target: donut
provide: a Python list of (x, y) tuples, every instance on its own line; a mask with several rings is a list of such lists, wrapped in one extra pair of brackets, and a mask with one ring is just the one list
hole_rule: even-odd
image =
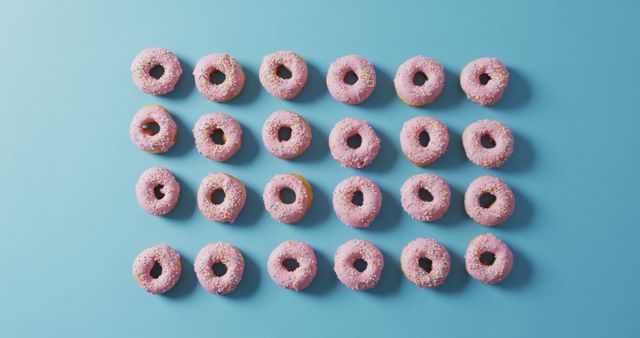
[[(171, 51), (161, 48), (150, 48), (142, 51), (135, 57), (130, 68), (134, 84), (142, 91), (148, 94), (155, 95), (163, 95), (173, 91), (182, 74), (182, 68), (176, 55)], [(162, 74), (158, 77), (154, 76), (151, 71), (155, 69), (161, 70)]]
[[(209, 244), (203, 247), (196, 256), (194, 264), (194, 270), (198, 280), (203, 289), (213, 294), (222, 295), (227, 294), (235, 290), (242, 278), (244, 272), (245, 264), (243, 257), (240, 251), (230, 244), (226, 243), (218, 242), (217, 243)], [(217, 272), (218, 265), (222, 270)]]
[(515, 206), (515, 199), (512, 191), (507, 184), (500, 179), (496, 177), (486, 175), (477, 178), (470, 184), (465, 193), (464, 202), (464, 206), (467, 214), (476, 222), (482, 225), (489, 226), (495, 226), (500, 224), (507, 220), (513, 213)]
[(137, 200), (142, 208), (150, 214), (158, 216), (167, 214), (174, 209), (178, 201), (180, 190), (180, 186), (176, 179), (169, 170), (161, 167), (153, 167), (144, 171), (139, 178), (135, 187)]
[[(372, 93), (376, 85), (376, 73), (372, 64), (362, 57), (355, 55), (340, 57), (330, 65), (326, 79), (328, 89), (333, 98), (339, 101), (349, 104), (359, 104), (365, 101)], [(346, 82), (348, 76), (352, 75), (356, 77), (356, 82), (352, 84)]]
[(347, 242), (342, 245), (337, 249), (334, 260), (334, 270), (338, 278), (342, 284), (351, 289), (359, 291), (367, 290), (376, 286), (380, 278), (384, 265), (384, 257), (380, 250), (374, 245), (366, 240), (355, 239)]
[[(343, 223), (351, 227), (360, 228), (365, 228), (370, 225), (380, 212), (382, 201), (382, 194), (380, 189), (373, 181), (361, 176), (353, 176), (344, 180), (337, 185), (333, 193), (333, 208), (336, 214)], [(359, 195), (360, 201), (353, 201)]]
[(217, 222), (226, 222), (233, 223), (245, 204), (246, 200), (246, 189), (242, 182), (232, 176), (225, 173), (218, 172), (207, 175), (201, 182), (197, 194), (197, 201), (199, 210), (207, 219)]
[[(245, 81), (245, 75), (240, 64), (230, 55), (213, 53), (205, 56), (199, 59), (194, 69), (194, 74), (196, 86), (201, 95), (212, 101), (219, 102), (225, 102), (230, 100), (237, 96), (243, 89)], [(214, 83), (211, 76), (221, 75), (222, 79), (220, 83)]]
[(414, 219), (424, 222), (431, 222), (440, 218), (446, 213), (449, 208), (451, 200), (451, 191), (447, 182), (441, 177), (431, 174), (419, 174), (411, 177), (405, 181), (401, 188), (401, 203), (405, 211)]
[[(296, 174), (282, 174), (272, 178), (264, 188), (263, 196), (265, 207), (273, 219), (283, 223), (293, 223), (303, 218), (312, 203), (313, 195), (311, 186), (303, 176)], [(294, 197), (292, 201), (282, 195), (287, 192), (293, 193)]]
[(494, 284), (503, 280), (509, 275), (512, 270), (514, 259), (513, 255), (508, 245), (492, 234), (489, 233), (478, 236), (471, 241), (465, 255), (465, 263), (466, 269), (470, 276), (479, 281), (485, 284)]
[(276, 157), (282, 159), (290, 159), (298, 156), (304, 153), (310, 145), (312, 137), (311, 129), (307, 122), (299, 115), (289, 111), (281, 110), (275, 112), (266, 120), (262, 129), (262, 136), (264, 145), (269, 152)]
[(450, 256), (447, 249), (434, 239), (428, 238), (419, 238), (412, 241), (403, 249), (400, 260), (402, 270), (407, 279), (416, 285), (421, 288), (433, 288), (444, 283), (450, 271)]
[(180, 278), (181, 272), (181, 262), (179, 253), (166, 244), (161, 244), (143, 250), (135, 259), (133, 263), (132, 270), (133, 278), (140, 287), (153, 294), (162, 294), (173, 288)]
[[(441, 93), (444, 87), (445, 77), (444, 71), (442, 65), (432, 59), (422, 56), (416, 56), (401, 64), (397, 71), (394, 80), (394, 84), (398, 97), (405, 103), (411, 106), (421, 106), (433, 102)], [(422, 84), (418, 84), (417, 79), (418, 76), (422, 76), (425, 80)]]
[(351, 168), (362, 168), (368, 165), (375, 159), (379, 152), (380, 148), (380, 139), (375, 131), (366, 121), (355, 118), (345, 118), (336, 124), (330, 133), (329, 138), (329, 143), (330, 151), (335, 160), (343, 166)]
[(501, 99), (508, 84), (509, 80), (509, 74), (504, 64), (496, 58), (485, 57), (474, 60), (466, 65), (461, 72), (460, 79), (460, 84), (463, 90), (469, 99), (478, 104), (483, 106), (494, 105)]
[[(259, 78), (261, 83), (265, 90), (275, 97), (281, 99), (288, 100), (297, 96), (306, 84), (308, 76), (308, 72), (307, 65), (302, 57), (290, 51), (279, 51), (264, 57), (259, 70)], [(289, 74), (282, 74), (283, 71)]]
[(462, 136), (463, 146), (467, 157), (471, 162), (488, 169), (498, 167), (504, 164), (513, 153), (514, 145), (514, 137), (510, 129), (505, 125), (498, 121), (492, 120), (479, 120), (466, 127)]
[[(242, 142), (242, 129), (239, 123), (230, 116), (224, 113), (212, 113), (200, 117), (195, 124), (193, 131), (197, 150), (203, 156), (218, 162), (223, 162), (229, 159), (240, 149)], [(216, 135), (221, 136), (216, 140)]]
[(278, 285), (284, 288), (296, 291), (302, 290), (308, 287), (315, 278), (317, 271), (317, 260), (313, 248), (306, 243), (293, 241), (285, 241), (277, 246), (270, 254), (267, 265), (269, 274), (272, 280)]
[(136, 114), (130, 126), (130, 137), (134, 144), (141, 150), (151, 153), (162, 153), (166, 152), (175, 145), (177, 133), (177, 125), (171, 116), (163, 106), (153, 104), (142, 107)]
[(406, 157), (413, 163), (418, 166), (424, 166), (432, 163), (445, 154), (447, 150), (450, 139), (447, 126), (437, 119), (427, 116), (418, 116), (405, 122), (401, 131), (400, 136), (401, 149)]

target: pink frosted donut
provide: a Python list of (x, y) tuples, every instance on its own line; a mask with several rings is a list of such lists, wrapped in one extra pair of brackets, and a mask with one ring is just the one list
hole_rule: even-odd
[(343, 223), (351, 227), (360, 228), (366, 228), (372, 223), (380, 211), (382, 200), (382, 194), (380, 189), (373, 181), (361, 176), (353, 176), (344, 180), (337, 185), (333, 193), (333, 207), (336, 214)]
[(488, 169), (498, 167), (502, 165), (509, 159), (513, 152), (514, 146), (514, 137), (510, 129), (505, 125), (498, 121), (492, 120), (479, 120), (467, 126), (463, 132), (462, 139), (466, 155), (471, 162)]
[(434, 239), (426, 238), (419, 238), (410, 242), (403, 250), (401, 256), (401, 268), (407, 279), (421, 288), (433, 288), (444, 283), (450, 271), (450, 256), (447, 249)]
[(136, 114), (130, 126), (130, 137), (134, 144), (141, 150), (151, 153), (164, 153), (175, 145), (177, 133), (177, 125), (171, 116), (163, 106), (153, 104), (142, 107)]
[[(180, 78), (182, 74), (182, 69), (179, 60), (173, 52), (162, 48), (150, 48), (142, 51), (134, 59), (130, 68), (135, 85), (143, 92), (154, 95), (163, 95), (172, 91)], [(159, 77), (152, 76), (151, 71), (155, 68), (161, 68), (163, 72)]]
[(285, 241), (277, 246), (272, 252), (268, 259), (268, 272), (272, 280), (278, 285), (284, 288), (297, 291), (307, 288), (314, 279), (317, 272), (317, 260), (313, 248), (306, 243), (293, 241)]
[(164, 168), (158, 167), (153, 167), (144, 171), (139, 178), (136, 185), (136, 194), (138, 202), (143, 209), (150, 214), (158, 216), (165, 215), (174, 209), (178, 201), (180, 190), (180, 185), (170, 171)]
[(496, 104), (503, 95), (509, 81), (509, 74), (504, 64), (496, 58), (485, 57), (474, 60), (467, 64), (463, 69), (460, 76), (460, 84), (467, 97), (476, 103), (483, 106), (492, 105)]
[[(204, 97), (216, 102), (225, 102), (230, 100), (237, 96), (243, 89), (245, 81), (245, 75), (240, 64), (230, 55), (213, 53), (205, 56), (199, 59), (194, 69), (195, 82), (198, 90)], [(217, 76), (220, 72), (224, 75), (222, 81), (218, 83), (212, 82), (212, 76)]]
[(451, 199), (451, 194), (450, 187), (444, 179), (438, 176), (431, 174), (418, 174), (407, 179), (401, 188), (401, 202), (404, 209), (410, 216), (417, 220), (424, 222), (429, 222), (434, 221), (440, 218), (446, 213), (449, 208)]
[(334, 270), (339, 280), (346, 286), (354, 290), (361, 291), (370, 289), (376, 286), (380, 278), (384, 265), (384, 257), (380, 250), (374, 245), (366, 240), (354, 239), (345, 243), (338, 248), (335, 255), (334, 264)]
[[(395, 76), (394, 83), (397, 94), (402, 101), (411, 106), (421, 106), (433, 102), (441, 93), (443, 89), (445, 80), (445, 76), (443, 68), (441, 64), (434, 60), (423, 56), (415, 56), (402, 64), (398, 69)], [(425, 82), (421, 84), (416, 83), (416, 77), (420, 75), (425, 78)]]
[[(376, 73), (372, 64), (362, 57), (355, 55), (340, 57), (330, 65), (326, 79), (328, 89), (333, 98), (339, 101), (350, 104), (357, 104), (361, 103), (367, 99), (373, 91), (376, 85)], [(348, 75), (354, 75), (356, 78), (356, 83), (350, 84), (345, 81)]]
[[(307, 65), (302, 57), (290, 51), (279, 51), (264, 57), (259, 70), (259, 78), (262, 85), (271, 95), (277, 98), (286, 100), (291, 99), (297, 96), (306, 84), (308, 73)], [(284, 76), (283, 71), (289, 73)]]
[(444, 123), (434, 118), (427, 116), (419, 116), (405, 122), (401, 131), (400, 140), (402, 150), (406, 157), (417, 166), (424, 166), (432, 163), (445, 154), (447, 150), (450, 138), (447, 127)]
[(513, 193), (506, 183), (496, 177), (486, 175), (477, 178), (470, 184), (465, 193), (464, 204), (466, 212), (474, 221), (482, 225), (489, 226), (495, 226), (500, 224), (507, 220), (513, 213), (515, 206), (515, 199)]
[(211, 221), (232, 223), (244, 207), (246, 200), (246, 190), (242, 182), (230, 175), (220, 172), (207, 175), (201, 182), (197, 194), (197, 200), (199, 209), (204, 216)]
[(273, 155), (281, 159), (290, 159), (298, 156), (304, 153), (310, 145), (312, 137), (311, 129), (305, 119), (299, 115), (289, 111), (281, 110), (273, 113), (265, 122), (262, 131), (263, 142), (268, 151)]
[(478, 236), (471, 241), (465, 255), (465, 263), (467, 272), (475, 279), (487, 284), (495, 284), (505, 279), (510, 273), (513, 266), (514, 258), (509, 246), (492, 234), (489, 233)]
[(380, 148), (380, 139), (375, 131), (366, 121), (355, 118), (345, 118), (336, 124), (330, 133), (329, 138), (329, 144), (331, 153), (335, 160), (343, 166), (351, 168), (362, 168), (370, 164), (378, 155)]
[[(264, 189), (263, 196), (265, 207), (273, 219), (283, 223), (293, 223), (303, 218), (307, 211), (311, 205), (313, 197), (312, 188), (305, 178), (297, 174), (284, 174), (273, 177)], [(294, 200), (289, 200), (282, 194), (285, 192), (292, 192), (294, 196)]]
[[(240, 149), (242, 142), (242, 129), (239, 123), (230, 116), (224, 113), (212, 113), (200, 117), (194, 126), (193, 133), (198, 152), (204, 156), (215, 161), (224, 162), (234, 155)], [(216, 135), (220, 135), (219, 139), (214, 138)]]
[(133, 263), (132, 270), (133, 278), (140, 287), (153, 294), (161, 294), (166, 292), (175, 286), (179, 279), (181, 274), (181, 264), (180, 255), (167, 244), (161, 244), (142, 251), (135, 259)]
[[(241, 252), (229, 243), (216, 242), (218, 243), (209, 244), (202, 248), (197, 255), (194, 264), (194, 270), (201, 286), (210, 293), (220, 295), (227, 294), (235, 290), (242, 278), (244, 271), (245, 263)], [(220, 271), (216, 268), (220, 267)]]

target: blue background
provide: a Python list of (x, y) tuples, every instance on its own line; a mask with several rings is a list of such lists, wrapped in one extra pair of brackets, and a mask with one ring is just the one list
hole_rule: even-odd
[[(375, 1), (343, 2), (210, 2), (150, 1), (90, 2), (80, 1), (5, 1), (0, 12), (0, 146), (0, 337), (178, 337), (211, 335), (249, 337), (295, 336), (300, 337), (364, 336), (369, 337), (631, 337), (640, 335), (637, 249), (638, 237), (638, 148), (640, 53), (638, 43), (640, 2), (542, 1), (407, 1), (400, 5)], [(198, 284), (190, 266), (199, 248), (213, 241), (229, 241), (241, 249), (247, 262), (245, 277), (236, 292), (226, 297), (208, 295)], [(368, 230), (349, 229), (338, 220), (331, 208), (330, 194), (338, 181), (360, 173), (379, 183), (385, 195), (381, 214)], [(379, 286), (369, 292), (354, 292), (340, 285), (332, 270), (333, 253), (340, 244), (355, 237), (370, 240), (384, 251), (386, 265)], [(380, 156), (365, 170), (342, 169), (329, 155), (326, 137), (334, 124), (346, 116), (366, 118), (383, 140)], [(516, 136), (515, 154), (503, 168), (488, 171), (466, 161), (459, 136), (466, 125), (482, 118), (499, 119), (511, 127)], [(464, 214), (462, 197), (468, 183), (484, 173), (502, 177), (514, 190), (518, 204), (513, 218), (493, 230), (476, 224)], [(235, 225), (210, 223), (197, 211), (194, 194), (202, 177), (213, 171), (225, 171), (246, 182), (248, 202)], [(450, 250), (453, 269), (445, 285), (434, 290), (418, 289), (401, 275), (398, 256), (406, 243), (421, 236), (436, 238)], [(432, 57), (444, 64), (447, 78), (443, 95), (424, 108), (410, 108), (397, 98), (391, 81), (398, 65), (418, 53)], [(308, 290), (297, 293), (277, 287), (265, 272), (267, 255), (278, 243), (289, 239), (307, 241), (317, 250), (319, 274)], [(403, 212), (399, 203), (399, 186), (411, 175), (428, 172), (444, 176), (453, 188), (453, 204), (444, 218), (430, 225), (416, 222)], [(315, 201), (307, 216), (297, 225), (278, 224), (264, 210), (260, 193), (272, 175), (294, 171), (307, 177), (314, 187)], [(220, 104), (207, 101), (196, 91), (191, 73), (198, 58), (212, 52), (230, 53), (243, 65), (248, 79), (244, 91), (231, 102)], [(401, 155), (398, 137), (403, 121), (422, 114), (436, 117), (448, 125), (452, 138), (447, 155), (426, 169), (413, 166)], [(379, 84), (369, 100), (356, 107), (334, 101), (326, 90), (324, 76), (330, 63), (338, 57), (356, 53), (369, 59), (376, 67)], [(486, 286), (466, 276), (462, 254), (472, 237), (490, 231), (509, 243), (517, 258), (512, 275), (500, 285)], [(303, 115), (312, 126), (314, 138), (310, 150), (299, 158), (288, 162), (271, 157), (262, 146), (260, 131), (265, 118), (277, 109), (289, 109)], [(177, 52), (185, 72), (174, 93), (158, 98), (139, 92), (131, 81), (129, 67), (134, 56), (146, 47), (163, 47)], [(147, 294), (131, 278), (131, 262), (141, 250), (166, 241), (184, 256), (183, 276), (175, 288), (163, 297)], [(224, 110), (241, 122), (245, 134), (241, 151), (227, 163), (215, 163), (197, 154), (190, 129), (200, 115)], [(299, 97), (289, 102), (273, 98), (259, 86), (257, 72), (262, 56), (281, 49), (292, 50), (306, 58), (310, 68), (309, 82)], [(466, 99), (459, 88), (457, 74), (468, 61), (483, 56), (498, 56), (508, 65), (512, 80), (503, 99), (494, 107), (481, 107)], [(177, 145), (163, 156), (140, 152), (128, 138), (129, 123), (139, 107), (151, 103), (165, 104), (180, 126)], [(152, 166), (165, 166), (175, 173), (183, 189), (177, 209), (166, 217), (153, 217), (143, 212), (135, 200), (134, 185), (141, 171)]]

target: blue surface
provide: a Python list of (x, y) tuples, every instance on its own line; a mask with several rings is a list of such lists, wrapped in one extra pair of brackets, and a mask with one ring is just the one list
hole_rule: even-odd
[[(640, 336), (637, 245), (640, 234), (637, 191), (640, 187), (638, 149), (640, 50), (638, 43), (640, 2), (552, 1), (519, 1), (415, 1), (400, 5), (372, 1), (335, 5), (322, 1), (304, 5), (298, 2), (181, 4), (177, 1), (95, 3), (81, 1), (5, 2), (0, 13), (0, 105), (2, 159), (0, 169), (0, 337), (180, 337), (214, 335), (222, 337), (360, 337), (636, 337)], [(236, 292), (226, 297), (212, 296), (200, 288), (190, 267), (197, 252), (206, 242), (229, 241), (241, 249), (247, 262), (245, 277)], [(327, 136), (334, 123), (347, 116), (365, 118), (378, 130), (383, 142), (380, 157), (363, 171), (341, 168), (328, 153)], [(345, 177), (362, 173), (379, 184), (385, 193), (381, 215), (368, 230), (346, 228), (332, 212), (330, 198), (334, 186)], [(352, 237), (370, 240), (382, 249), (387, 261), (379, 287), (369, 292), (353, 292), (339, 284), (332, 270), (333, 251)], [(465, 125), (482, 118), (500, 119), (512, 128), (517, 138), (513, 158), (503, 168), (488, 171), (466, 161), (459, 138)], [(463, 212), (462, 197), (467, 184), (481, 174), (496, 174), (511, 185), (518, 201), (514, 217), (493, 230), (474, 223)], [(425, 108), (412, 108), (399, 101), (391, 80), (399, 64), (418, 53), (433, 57), (446, 66), (447, 84), (439, 100)], [(243, 180), (248, 188), (248, 204), (234, 225), (210, 223), (196, 210), (195, 192), (201, 178), (213, 171), (225, 171)], [(406, 242), (421, 236), (433, 237), (448, 247), (452, 256), (452, 271), (446, 284), (435, 290), (419, 290), (400, 273), (399, 255)], [(318, 277), (307, 291), (296, 293), (276, 287), (266, 273), (266, 257), (279, 242), (290, 239), (310, 242), (320, 258)], [(433, 225), (413, 221), (399, 206), (399, 188), (406, 177), (426, 171), (444, 176), (453, 188), (453, 205), (445, 217)], [(198, 57), (213, 52), (227, 52), (241, 61), (247, 75), (246, 87), (237, 99), (222, 105), (201, 98), (190, 74)], [(334, 102), (325, 88), (324, 77), (330, 61), (355, 52), (374, 62), (380, 81), (371, 98), (359, 107)], [(297, 225), (278, 224), (264, 210), (260, 195), (265, 184), (274, 174), (296, 172), (306, 176), (314, 187), (315, 201), (307, 217)], [(433, 116), (447, 123), (453, 138), (446, 156), (428, 168), (413, 167), (400, 152), (398, 134), (405, 119), (424, 114)], [(462, 257), (470, 239), (489, 230), (510, 243), (517, 259), (512, 275), (501, 285), (485, 286), (466, 276)], [(259, 130), (267, 116), (277, 109), (290, 109), (303, 115), (312, 124), (314, 140), (308, 153), (288, 162), (271, 157), (262, 146)], [(183, 276), (174, 290), (163, 296), (147, 295), (131, 278), (131, 262), (142, 249), (166, 241), (184, 256)], [(174, 50), (186, 71), (174, 93), (154, 98), (137, 90), (130, 79), (129, 64), (140, 49), (157, 46)], [(271, 97), (260, 86), (256, 73), (263, 55), (282, 49), (294, 50), (308, 60), (311, 78), (301, 95), (288, 103)], [(227, 163), (215, 163), (197, 154), (190, 131), (199, 115), (217, 111), (226, 111), (242, 124), (245, 134), (241, 151)], [(493, 108), (483, 108), (466, 99), (459, 88), (457, 74), (468, 61), (481, 56), (498, 56), (508, 65), (512, 80), (503, 99)], [(151, 103), (165, 104), (180, 125), (178, 144), (165, 156), (140, 152), (128, 138), (129, 123), (139, 107)], [(175, 173), (183, 188), (178, 209), (167, 217), (153, 217), (140, 210), (133, 189), (139, 174), (150, 166), (165, 166)]]

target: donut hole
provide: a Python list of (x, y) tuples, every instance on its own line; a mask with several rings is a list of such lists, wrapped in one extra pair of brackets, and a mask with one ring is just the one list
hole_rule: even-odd
[(287, 126), (282, 126), (284, 127), (279, 128), (278, 133), (278, 139), (280, 142), (289, 141), (292, 135), (292, 128), (291, 128)]
[(362, 137), (358, 134), (356, 134), (348, 137), (346, 142), (348, 147), (354, 149), (356, 149), (360, 147), (362, 143)]
[(160, 277), (162, 273), (162, 267), (160, 263), (156, 261), (152, 267), (149, 273), (150, 276), (154, 279), (156, 279)]
[(143, 124), (142, 127), (142, 132), (147, 135), (152, 136), (153, 136), (159, 133), (160, 129), (160, 127), (158, 123), (154, 121), (150, 121), (148, 122)]
[(295, 259), (291, 258), (287, 258), (282, 261), (282, 266), (286, 268), (289, 272), (292, 272), (296, 270), (300, 266), (299, 262)]
[(420, 257), (418, 261), (418, 264), (425, 272), (430, 273), (432, 270), (432, 261), (428, 258), (424, 257)]
[(364, 201), (363, 194), (361, 191), (355, 191), (352, 196), (351, 203), (357, 206), (362, 206)]
[(160, 65), (155, 65), (157, 66), (152, 67), (149, 72), (149, 75), (155, 79), (159, 79), (164, 75), (165, 71), (164, 67)]
[(159, 200), (161, 200), (165, 195), (162, 191), (162, 189), (165, 187), (161, 184), (157, 185), (156, 185), (153, 190), (155, 198)]
[(349, 85), (353, 85), (358, 82), (359, 79), (357, 75), (354, 71), (348, 71), (345, 75), (343, 79), (344, 83), (348, 84)]
[(357, 258), (353, 263), (353, 267), (359, 272), (363, 272), (367, 269), (368, 265), (368, 264), (364, 259), (360, 258)]
[(210, 73), (209, 80), (212, 84), (217, 85), (222, 84), (226, 79), (226, 75), (222, 72), (218, 70), (214, 70), (211, 74)]
[(433, 195), (430, 192), (430, 191), (424, 188), (420, 188), (418, 191), (418, 197), (423, 201), (428, 202), (432, 202), (434, 199)]
[(292, 77), (292, 73), (287, 67), (283, 65), (279, 65), (276, 70), (276, 72), (277, 76), (283, 79), (289, 79)]
[(211, 202), (216, 205), (219, 205), (223, 203), (226, 197), (224, 190), (220, 189), (216, 189), (211, 195)]
[(483, 148), (489, 149), (494, 148), (496, 145), (496, 143), (494, 139), (491, 135), (486, 134), (481, 136), (480, 141), (481, 144)]
[(495, 262), (496, 258), (494, 253), (490, 252), (485, 252), (481, 254), (479, 258), (480, 263), (485, 266), (490, 266)]
[(486, 73), (482, 73), (479, 77), (480, 84), (484, 86), (485, 85), (491, 80), (491, 77)]
[(413, 81), (414, 85), (419, 86), (421, 86), (425, 84), (428, 80), (428, 79), (427, 75), (423, 72), (419, 71), (420, 72), (416, 72), (413, 77)]
[(482, 194), (481, 194), (479, 198), (479, 203), (481, 207), (486, 209), (491, 207), (496, 200), (497, 199), (495, 195), (494, 195), (490, 193), (486, 192)]
[(222, 129), (215, 129), (211, 134), (210, 136), (212, 141), (214, 142), (214, 144), (220, 145), (224, 145), (226, 142), (226, 140), (224, 132)]
[(430, 136), (428, 132), (426, 131), (421, 131), (419, 135), (419, 141), (421, 146), (423, 147), (427, 147), (430, 141)]
[(228, 268), (227, 267), (224, 263), (220, 262), (215, 262), (211, 267), (211, 269), (213, 273), (216, 277), (220, 277), (224, 276), (227, 272)]
[(292, 189), (288, 188), (283, 188), (285, 189), (280, 190), (279, 195), (281, 201), (285, 204), (290, 204), (294, 203), (296, 199), (296, 195), (294, 191)]

